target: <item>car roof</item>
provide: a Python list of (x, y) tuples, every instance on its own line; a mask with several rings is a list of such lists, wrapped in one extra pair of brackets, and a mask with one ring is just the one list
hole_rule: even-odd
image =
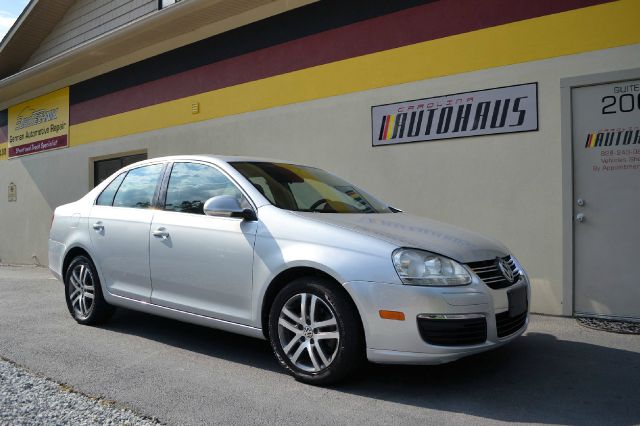
[[(236, 178), (243, 176), (232, 167), (226, 164), (236, 162), (271, 162), (301, 165), (303, 164), (288, 161), (258, 157), (240, 156), (222, 156), (207, 154), (200, 155), (179, 155), (149, 158), (149, 159), (137, 162), (126, 166), (116, 172), (84, 196), (92, 199), (100, 193), (109, 184), (113, 181), (112, 177), (117, 174), (124, 172), (149, 164), (165, 163), (175, 161), (201, 161), (214, 164), (224, 169), (229, 173), (236, 175)], [(269, 204), (269, 201), (261, 194), (255, 190), (256, 192), (251, 194), (254, 201), (262, 199), (263, 204)], [(250, 185), (244, 189), (253, 192)]]
[(216, 163), (245, 162), (268, 162), (303, 165), (301, 163), (285, 160), (262, 157), (242, 156), (227, 156), (207, 154), (200, 154), (196, 155), (177, 155), (152, 158), (135, 163), (136, 165), (161, 161), (165, 162), (172, 161), (183, 161), (187, 160), (196, 161), (206, 161)]

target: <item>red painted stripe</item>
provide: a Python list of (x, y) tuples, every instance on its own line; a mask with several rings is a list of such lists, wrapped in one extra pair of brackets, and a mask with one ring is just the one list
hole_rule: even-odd
[(389, 124), (390, 120), (390, 116), (385, 116), (385, 124), (383, 136), (382, 140), (386, 140), (388, 137)]
[(612, 1), (607, 0), (484, 0), (479, 8), (477, 0), (442, 0), (324, 32), (201, 67), (86, 101), (71, 106), (70, 115), (71, 125), (172, 100), (302, 69), (372, 53), (471, 31)]
[(67, 145), (67, 135), (64, 135), (56, 137), (47, 139), (41, 141), (35, 142), (25, 145), (10, 147), (8, 151), (9, 157), (14, 157), (33, 154), (39, 152), (66, 147)]

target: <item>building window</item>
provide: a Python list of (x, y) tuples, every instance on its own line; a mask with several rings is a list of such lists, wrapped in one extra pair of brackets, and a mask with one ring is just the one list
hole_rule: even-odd
[(123, 167), (127, 166), (136, 162), (147, 159), (147, 153), (130, 155), (102, 160), (94, 161), (94, 179), (93, 186), (95, 187), (111, 175)]
[(182, 0), (159, 0), (159, 9), (162, 9), (169, 6), (179, 2)]

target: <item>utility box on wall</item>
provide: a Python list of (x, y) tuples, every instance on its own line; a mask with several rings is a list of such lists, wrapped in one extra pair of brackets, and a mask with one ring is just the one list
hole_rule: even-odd
[(8, 202), (16, 202), (17, 200), (17, 187), (12, 181), (8, 186)]

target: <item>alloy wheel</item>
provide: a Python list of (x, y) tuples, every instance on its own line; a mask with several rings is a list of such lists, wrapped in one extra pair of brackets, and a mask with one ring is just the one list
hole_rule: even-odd
[(306, 293), (300, 293), (291, 297), (284, 305), (281, 310), (278, 321), (278, 332), (280, 345), (290, 362), (298, 368), (307, 372), (316, 373), (322, 371), (332, 363), (338, 353), (340, 338), (340, 334), (335, 314), (331, 307), (319, 297), (314, 294)]
[(95, 288), (92, 274), (88, 266), (84, 264), (78, 264), (73, 269), (69, 277), (69, 299), (76, 318), (81, 319), (86, 319), (90, 314), (94, 304), (95, 296)]

